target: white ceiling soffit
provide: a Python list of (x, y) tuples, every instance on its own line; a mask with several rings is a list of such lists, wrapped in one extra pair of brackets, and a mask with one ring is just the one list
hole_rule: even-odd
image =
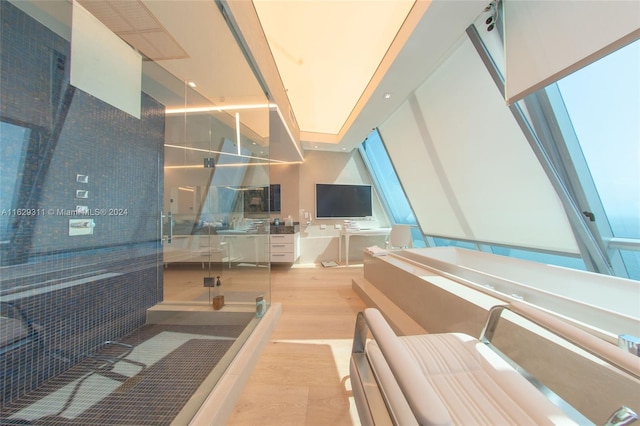
[(415, 3), (415, 0), (361, 0), (339, 1), (313, 0), (300, 1), (276, 0), (254, 0), (254, 5), (302, 133), (319, 134), (318, 138), (335, 140), (376, 72)]

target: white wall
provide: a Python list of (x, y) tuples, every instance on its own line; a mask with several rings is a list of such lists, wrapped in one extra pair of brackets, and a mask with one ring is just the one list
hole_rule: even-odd
[[(282, 202), (282, 214), (271, 216), (284, 218), (291, 214), (292, 218), (301, 223), (301, 255), (298, 263), (318, 263), (325, 260), (338, 260), (338, 245), (339, 231), (333, 225), (343, 225), (343, 220), (315, 219), (315, 183), (373, 184), (358, 152), (355, 150), (349, 153), (341, 153), (321, 151), (306, 151), (303, 165), (272, 165), (270, 174), (271, 184), (281, 184)], [(363, 248), (375, 244), (384, 246), (384, 237), (372, 237), (370, 238), (355, 238), (350, 241), (350, 262), (362, 260)], [(373, 221), (366, 221), (366, 227), (390, 227), (389, 222), (374, 189), (373, 210)], [(325, 229), (321, 229), (321, 225), (325, 225)]]

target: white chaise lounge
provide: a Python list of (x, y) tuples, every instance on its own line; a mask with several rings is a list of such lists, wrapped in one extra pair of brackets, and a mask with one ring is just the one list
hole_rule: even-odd
[(615, 365), (636, 378), (640, 377), (640, 364), (636, 357), (567, 324), (550, 315), (524, 304), (516, 303), (509, 306), (498, 306), (493, 309), (480, 339), (464, 334), (456, 333), (397, 336), (377, 309), (369, 308), (358, 314), (350, 369), (352, 388), (360, 419), (364, 425), (532, 425), (594, 424), (555, 396), (548, 398), (550, 391), (540, 384), (536, 386), (493, 348), (490, 342), (503, 309), (508, 309), (552, 331), (562, 337)]

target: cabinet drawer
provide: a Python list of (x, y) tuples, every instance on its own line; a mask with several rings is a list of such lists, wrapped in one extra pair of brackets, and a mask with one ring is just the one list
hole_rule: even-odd
[(294, 248), (293, 244), (285, 243), (276, 243), (272, 242), (270, 248), (271, 246), (271, 252), (274, 253), (292, 253), (294, 252)]
[(276, 263), (294, 263), (295, 259), (294, 258), (294, 254), (293, 252), (287, 253), (276, 253), (272, 252), (270, 256), (270, 258), (271, 262)]
[(270, 242), (273, 244), (279, 244), (283, 243), (292, 244), (294, 243), (294, 240), (295, 234), (271, 234), (270, 237)]

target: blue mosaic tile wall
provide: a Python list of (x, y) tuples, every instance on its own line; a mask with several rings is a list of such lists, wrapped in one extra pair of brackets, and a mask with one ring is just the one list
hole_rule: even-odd
[[(164, 107), (149, 96), (142, 95), (142, 118), (136, 119), (69, 85), (69, 43), (6, 1), (1, 0), (0, 77), (0, 323), (0, 375), (2, 407), (71, 367), (108, 340), (117, 340), (130, 334), (144, 323), (147, 308), (162, 300), (162, 270), (159, 235), (159, 213), (162, 207), (163, 179)], [(94, 223), (93, 235), (69, 236), (69, 212), (76, 212), (78, 205), (86, 206)], [(88, 199), (78, 199), (76, 190), (88, 191)], [(86, 182), (78, 182), (77, 174), (89, 176)]]

